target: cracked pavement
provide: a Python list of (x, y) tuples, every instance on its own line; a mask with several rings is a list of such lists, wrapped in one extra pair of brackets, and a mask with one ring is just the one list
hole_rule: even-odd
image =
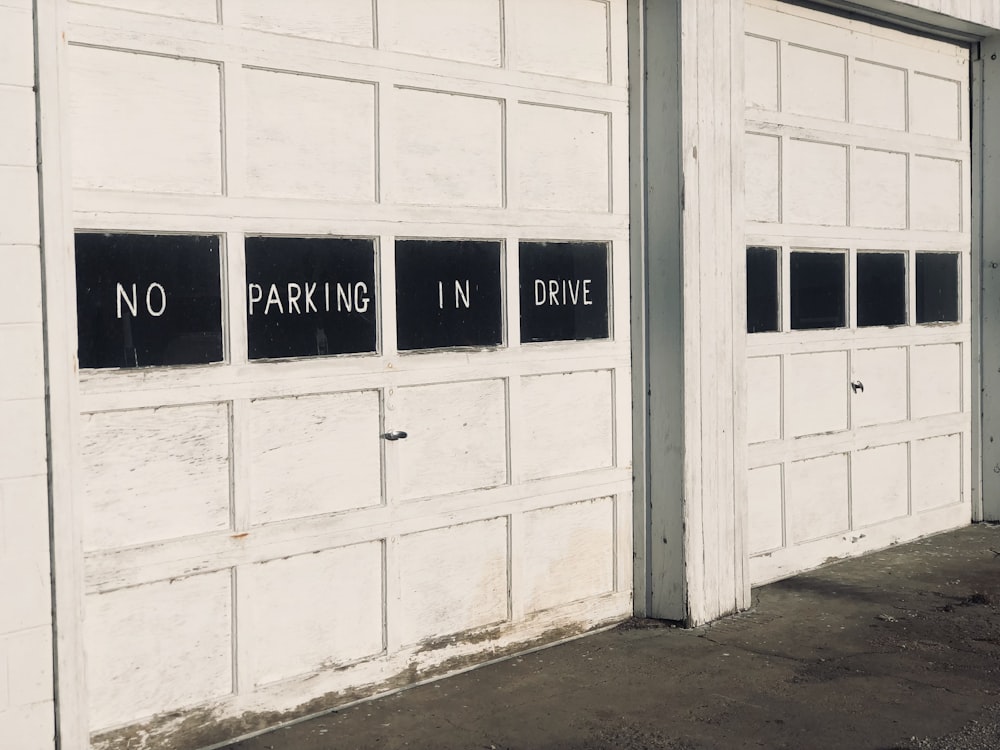
[(630, 620), (619, 627), (365, 703), (230, 745), (228, 750), (311, 750), (429, 748), (444, 750), (700, 750), (708, 748), (767, 748), (879, 750), (994, 750), (1000, 747), (1000, 556), (1000, 528), (980, 524), (844, 562), (754, 590), (754, 609), (702, 628), (685, 630), (657, 621)]

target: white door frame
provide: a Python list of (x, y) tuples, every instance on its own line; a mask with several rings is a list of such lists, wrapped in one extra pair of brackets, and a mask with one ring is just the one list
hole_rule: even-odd
[[(749, 606), (746, 485), (745, 276), (743, 257), (743, 0), (629, 0), (631, 153), (635, 614), (696, 625)], [(973, 221), (972, 278), (973, 357), (984, 368), (973, 367), (973, 435), (972, 458), (973, 520), (1000, 519), (1000, 344), (987, 352), (980, 341), (1000, 339), (1000, 211), (984, 212), (980, 206), (1000, 203), (1000, 32), (897, 0), (815, 0), (825, 9), (973, 45), (972, 95), (973, 127)], [(990, 267), (980, 274), (980, 260)]]

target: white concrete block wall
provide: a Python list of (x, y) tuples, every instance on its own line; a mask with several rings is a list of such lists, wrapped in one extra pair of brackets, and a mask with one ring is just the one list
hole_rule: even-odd
[(43, 750), (54, 747), (54, 721), (48, 500), (38, 196), (35, 137), (34, 38), (31, 0), (0, 0), (0, 206), (0, 366), (0, 602), (0, 748)]

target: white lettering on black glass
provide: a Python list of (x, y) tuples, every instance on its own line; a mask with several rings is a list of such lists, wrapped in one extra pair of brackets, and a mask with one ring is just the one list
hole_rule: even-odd
[(75, 238), (78, 327), (78, 355), (81, 368), (143, 367), (217, 362), (223, 360), (220, 257), (220, 239), (213, 236), (78, 233)]
[(448, 347), (479, 346), (495, 346), (502, 343), (502, 297), (500, 268), (501, 242), (495, 241), (448, 240), (397, 240), (395, 247), (397, 326), (397, 341), (399, 350), (413, 350)]
[(609, 338), (609, 300), (608, 247), (606, 243), (582, 242), (520, 242), (519, 249), (521, 317), (521, 341), (528, 342), (596, 339)]
[(337, 238), (246, 237), (248, 354), (251, 359), (317, 356), (376, 352), (377, 332), (374, 241), (370, 239)]

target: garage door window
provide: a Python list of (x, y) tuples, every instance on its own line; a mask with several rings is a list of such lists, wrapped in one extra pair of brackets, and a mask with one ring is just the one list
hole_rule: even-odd
[(749, 333), (774, 332), (780, 329), (779, 262), (778, 249), (773, 247), (747, 247), (747, 329)]
[(885, 253), (863, 252), (857, 255), (857, 327), (884, 326), (897, 326), (906, 324), (906, 261), (904, 253)]
[(956, 322), (960, 320), (959, 299), (959, 256), (954, 253), (925, 253), (916, 253), (916, 323)]
[(846, 326), (845, 253), (811, 252), (792, 252), (790, 256), (790, 297), (791, 329), (804, 330), (838, 328)]

